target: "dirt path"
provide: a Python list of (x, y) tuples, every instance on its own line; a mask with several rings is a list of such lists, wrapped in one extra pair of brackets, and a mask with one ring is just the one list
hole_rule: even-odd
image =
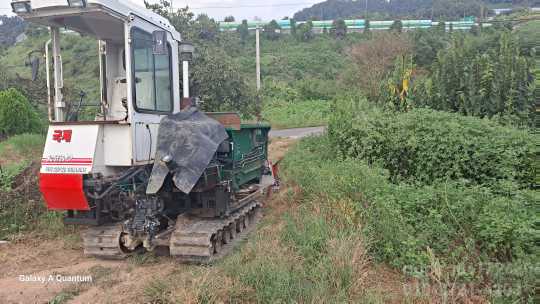
[[(0, 245), (0, 303), (77, 303), (142, 303), (141, 291), (150, 286), (156, 278), (167, 278), (171, 273), (186, 272), (187, 282), (199, 279), (193, 273), (200, 275), (200, 270), (197, 266), (181, 265), (168, 257), (138, 256), (122, 261), (104, 261), (86, 257), (82, 253), (80, 238), (75, 241), (70, 238), (51, 240), (42, 240), (30, 237), (14, 243)], [(273, 138), (270, 149), (270, 157), (274, 162), (282, 158), (294, 140), (285, 138)], [(87, 281), (89, 276), (92, 281)], [(65, 281), (74, 280), (80, 282)]]

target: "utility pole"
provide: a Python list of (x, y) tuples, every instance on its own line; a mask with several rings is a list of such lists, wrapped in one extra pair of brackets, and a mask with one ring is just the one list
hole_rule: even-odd
[(368, 18), (368, 0), (366, 0), (365, 3), (365, 12), (364, 19), (367, 20)]
[(257, 80), (256, 78), (257, 84), (257, 91), (260, 91), (261, 87), (261, 78), (260, 59), (260, 32), (259, 25), (257, 25), (256, 28), (256, 74)]

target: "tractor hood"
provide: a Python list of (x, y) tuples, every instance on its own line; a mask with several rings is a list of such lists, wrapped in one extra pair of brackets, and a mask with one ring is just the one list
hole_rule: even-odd
[(195, 108), (191, 108), (184, 111), (164, 117), (160, 122), (155, 160), (151, 176), (146, 190), (147, 194), (155, 194), (160, 190), (167, 175), (171, 172), (173, 181), (178, 189), (187, 194), (191, 191), (214, 156), (220, 144), (228, 138), (225, 127), (217, 121), (209, 117)]

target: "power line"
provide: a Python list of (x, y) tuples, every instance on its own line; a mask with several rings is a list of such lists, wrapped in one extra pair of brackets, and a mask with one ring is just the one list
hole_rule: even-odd
[(316, 3), (310, 2), (299, 2), (297, 3), (293, 3), (271, 4), (249, 4), (241, 5), (219, 6), (196, 6), (198, 7), (193, 6), (193, 7), (186, 4), (186, 5), (177, 5), (179, 6), (185, 7), (186, 6), (190, 8), (188, 9), (197, 9), (195, 10), (204, 9), (224, 9), (245, 8), (255, 8), (276, 7), (291, 7), (307, 5), (312, 5)]

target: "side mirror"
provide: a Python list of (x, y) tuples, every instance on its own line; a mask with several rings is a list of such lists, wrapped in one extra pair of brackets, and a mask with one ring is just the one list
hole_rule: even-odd
[(153, 35), (153, 54), (156, 55), (165, 55), (168, 53), (167, 50), (167, 35), (166, 31), (154, 31), (152, 37)]
[(194, 52), (194, 47), (192, 43), (186, 42), (182, 42), (179, 46), (180, 60), (183, 61), (191, 61), (193, 60)]

